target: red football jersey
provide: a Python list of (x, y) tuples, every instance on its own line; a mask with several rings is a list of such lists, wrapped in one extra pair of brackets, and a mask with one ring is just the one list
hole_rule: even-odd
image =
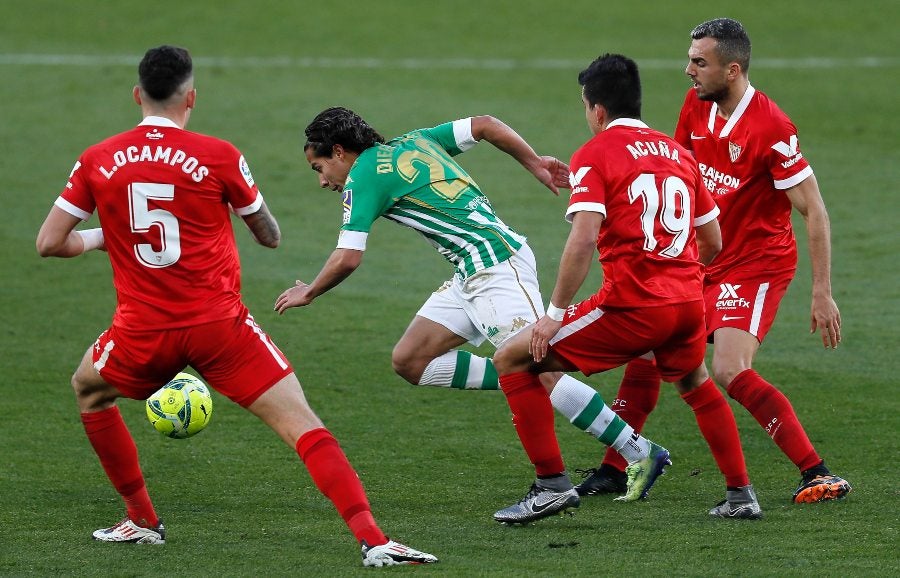
[(239, 260), (229, 209), (240, 215), (254, 213), (263, 202), (243, 156), (230, 142), (183, 130), (162, 117), (147, 117), (140, 125), (88, 148), (80, 157), (55, 205), (84, 221), (97, 211), (112, 267), (118, 303), (112, 324), (133, 329), (157, 329), (189, 326), (239, 315), (241, 310)]
[(791, 224), (792, 205), (784, 190), (797, 185), (813, 173), (799, 149), (797, 130), (790, 120), (766, 95), (749, 85), (737, 108), (727, 121), (717, 115), (718, 106), (714, 103), (700, 100), (693, 89), (688, 90), (675, 132), (675, 139), (691, 151), (697, 159), (704, 182), (722, 212), (719, 218), (723, 241), (723, 249), (706, 270), (710, 280), (714, 281), (727, 270), (752, 268), (759, 271), (795, 269), (797, 261), (797, 248)]
[(684, 149), (668, 136), (635, 119), (617, 119), (578, 150), (571, 159), (571, 195), (566, 216), (570, 221), (578, 211), (594, 211), (606, 215), (596, 242), (603, 269), (603, 284), (597, 295), (598, 303), (611, 307), (629, 307), (663, 305), (702, 299), (701, 266), (699, 262), (694, 227), (707, 223), (716, 217), (718, 211), (709, 193), (704, 190), (695, 159)]

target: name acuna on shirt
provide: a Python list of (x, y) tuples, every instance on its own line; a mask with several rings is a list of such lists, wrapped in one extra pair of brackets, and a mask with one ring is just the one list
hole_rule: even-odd
[(631, 144), (626, 145), (626, 149), (630, 152), (634, 159), (650, 155), (661, 156), (674, 161), (680, 164), (680, 160), (678, 150), (670, 148), (667, 142), (661, 140), (656, 142), (650, 141), (636, 141)]

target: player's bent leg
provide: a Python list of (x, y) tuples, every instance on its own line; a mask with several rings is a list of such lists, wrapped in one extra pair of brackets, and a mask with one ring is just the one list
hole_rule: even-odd
[(81, 413), (101, 411), (112, 406), (120, 395), (119, 391), (105, 381), (94, 367), (92, 359), (92, 349), (89, 348), (83, 357), (71, 380), (71, 384), (75, 394), (78, 407)]
[(709, 447), (726, 483), (726, 499), (708, 512), (712, 517), (758, 519), (763, 516), (749, 479), (735, 419), (727, 400), (709, 377), (705, 365), (704, 364), (675, 384), (683, 400), (692, 408), (699, 428)]
[(314, 429), (324, 427), (322, 422), (308, 404), (296, 374), (292, 373), (277, 382), (256, 399), (247, 409), (259, 418), (276, 432), (290, 447), (294, 447), (298, 439), (305, 433)]
[(479, 356), (465, 350), (453, 349), (431, 360), (421, 374), (418, 385), (423, 385), (448, 388), (470, 390), (482, 390), (495, 391), (499, 389), (499, 382), (496, 370), (491, 359)]
[(429, 385), (445, 387), (453, 386), (457, 370), (457, 359), (453, 349), (465, 344), (467, 340), (439, 323), (417, 315), (410, 323), (404, 334), (394, 347), (392, 354), (392, 365), (395, 372), (412, 385)]
[(724, 387), (731, 383), (738, 374), (750, 368), (760, 344), (756, 337), (746, 331), (729, 327), (723, 327), (716, 330), (714, 334), (714, 340), (715, 344), (711, 364), (711, 370), (714, 381)]
[(564, 368), (558, 361), (553, 358), (552, 353), (540, 364), (536, 364), (530, 352), (531, 332), (532, 327), (530, 326), (505, 341), (494, 354), (492, 361), (499, 376), (529, 371), (536, 373), (547, 372), (561, 372)]
[(750, 365), (759, 345), (755, 337), (744, 331), (732, 328), (720, 328), (715, 333), (716, 347), (713, 359), (714, 372), (721, 383), (727, 384), (726, 390), (730, 396), (744, 406), (782, 451), (795, 465), (801, 473), (801, 482), (791, 498), (795, 503), (809, 503), (844, 498), (852, 489), (847, 481), (831, 473), (817, 452), (804, 429), (790, 401), (783, 393), (753, 370)]
[(665, 466), (672, 464), (667, 450), (640, 435), (608, 406), (596, 390), (571, 376), (554, 372), (541, 374), (542, 380), (546, 388), (548, 380), (557, 379), (549, 397), (553, 407), (579, 429), (591, 435), (602, 443), (620, 453), (628, 465), (620, 500), (631, 501), (645, 498), (658, 477), (663, 473)]
[[(635, 359), (627, 364), (617, 395), (611, 406), (614, 412), (640, 433), (649, 415), (657, 405), (660, 391), (661, 378), (651, 352), (645, 357)], [(580, 496), (584, 496), (614, 493), (621, 494), (626, 490), (627, 477), (625, 472), (628, 462), (616, 451), (610, 447), (606, 451), (599, 467), (575, 471), (582, 473), (584, 480), (576, 486)]]
[[(333, 504), (351, 532), (363, 548), (364, 565), (381, 565), (436, 562), (433, 556), (394, 543), (402, 552), (385, 548), (371, 552), (373, 548), (384, 546), (391, 543), (376, 523), (363, 487), (359, 477), (336, 440), (308, 404), (296, 375), (291, 373), (262, 394), (248, 409), (268, 425), (297, 452), (317, 487)], [(391, 563), (384, 556), (393, 556)]]
[(94, 539), (103, 541), (163, 544), (165, 536), (164, 530), (150, 499), (139, 463), (137, 450), (132, 437), (115, 403), (120, 394), (118, 390), (104, 380), (93, 366), (92, 350), (88, 349), (71, 380), (85, 432), (109, 480), (124, 501), (127, 518), (114, 526), (93, 532)]

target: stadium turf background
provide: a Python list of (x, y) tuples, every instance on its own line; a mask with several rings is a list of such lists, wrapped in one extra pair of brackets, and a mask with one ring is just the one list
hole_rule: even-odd
[[(0, 409), (0, 575), (148, 576), (153, 575), (352, 575), (362, 572), (357, 546), (328, 501), (319, 495), (295, 454), (254, 418), (218, 395), (209, 430), (188, 441), (163, 439), (146, 422), (141, 403), (120, 404), (138, 445), (150, 491), (170, 533), (165, 548), (94, 544), (89, 531), (118, 521), (123, 509), (84, 436), (67, 381), (83, 352), (110, 320), (114, 299), (108, 263), (100, 252), (69, 260), (41, 260), (33, 249), (36, 232), (82, 149), (139, 121), (130, 93), (143, 50), (162, 43), (185, 44), (195, 56), (198, 103), (189, 128), (231, 140), (242, 149), (283, 231), (283, 245), (274, 252), (255, 245), (238, 222), (246, 303), (295, 365), (310, 402), (340, 441), (366, 486), (377, 518), (389, 536), (439, 556), (440, 565), (399, 571), (451, 576), (726, 575), (897, 575), (898, 344), (897, 183), (900, 179), (897, 110), (900, 64), (895, 28), (900, 6), (878, 0), (857, 11), (838, 1), (742, 2), (724, 11), (719, 3), (490, 1), (294, 3), (280, 2), (77, 2), (1, 0), (0, 5), (0, 130), (2, 307)], [(723, 496), (722, 481), (687, 407), (667, 386), (645, 431), (672, 450), (674, 465), (644, 503), (622, 505), (607, 497), (586, 499), (575, 517), (552, 518), (522, 529), (497, 526), (490, 514), (520, 498), (533, 478), (500, 393), (413, 388), (390, 371), (391, 348), (427, 294), (451, 274), (447, 265), (414, 233), (382, 222), (376, 226), (361, 270), (310, 307), (278, 317), (270, 310), (275, 297), (296, 279), (311, 280), (333, 247), (341, 215), (338, 196), (319, 188), (300, 151), (304, 124), (327, 105), (353, 107), (386, 136), (468, 115), (493, 113), (517, 129), (542, 153), (567, 158), (587, 137), (576, 73), (601, 52), (624, 52), (642, 65), (645, 121), (671, 133), (688, 82), (682, 72), (693, 25), (723, 14), (743, 20), (754, 43), (751, 82), (776, 100), (798, 125), (803, 150), (815, 169), (833, 223), (833, 292), (844, 316), (844, 344), (830, 353), (808, 332), (809, 270), (800, 220), (801, 268), (754, 367), (789, 395), (821, 455), (855, 487), (844, 502), (801, 506), (790, 504), (798, 473), (745, 411), (735, 405), (749, 469), (767, 517), (757, 524), (710, 520), (705, 511)], [(462, 157), (505, 221), (527, 234), (538, 257), (543, 287), (550, 292), (567, 227), (562, 218), (566, 198), (553, 198), (510, 158), (485, 144)], [(570, 471), (597, 465), (601, 447), (562, 421), (556, 427)], [(611, 402), (621, 373), (588, 379)]]

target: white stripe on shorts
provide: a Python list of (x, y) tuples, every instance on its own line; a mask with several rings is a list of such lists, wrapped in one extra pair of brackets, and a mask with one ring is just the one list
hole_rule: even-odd
[(270, 352), (272, 356), (277, 362), (281, 369), (286, 369), (288, 366), (280, 352), (270, 341), (267, 335), (256, 323), (252, 315), (248, 315), (244, 322), (247, 325), (256, 333), (261, 341)]
[(761, 283), (754, 302), (749, 330), (749, 331), (754, 337), (758, 337), (759, 326), (766, 294), (770, 283)]
[(114, 342), (111, 340), (106, 344), (102, 353), (97, 360), (93, 365), (98, 373), (104, 368), (108, 360), (111, 351), (115, 346)]
[(553, 345), (559, 341), (574, 334), (594, 322), (600, 319), (605, 313), (602, 309), (597, 308), (576, 320), (561, 327), (560, 331), (549, 341), (550, 345)]

